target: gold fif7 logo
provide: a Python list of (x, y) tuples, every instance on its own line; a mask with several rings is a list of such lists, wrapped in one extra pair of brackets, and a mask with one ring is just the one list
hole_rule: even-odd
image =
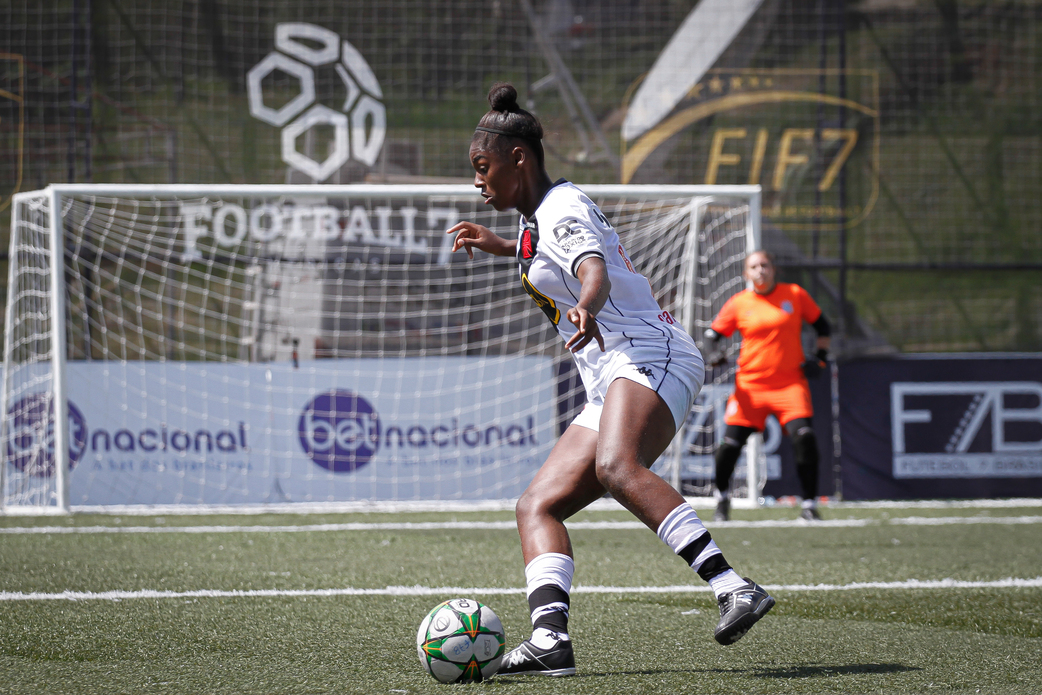
[(622, 183), (639, 182), (643, 170), (657, 166), (692, 183), (717, 184), (760, 184), (763, 189), (763, 213), (782, 229), (799, 229), (815, 225), (819, 230), (853, 226), (865, 218), (875, 203), (878, 193), (879, 126), (878, 74), (870, 70), (842, 70), (756, 69), (752, 70), (710, 70), (687, 94), (670, 116), (631, 143), (622, 161)]
[(24, 61), (21, 55), (0, 52), (0, 210), (4, 210), (10, 203), (11, 196), (20, 189), (23, 175), (24, 127)]

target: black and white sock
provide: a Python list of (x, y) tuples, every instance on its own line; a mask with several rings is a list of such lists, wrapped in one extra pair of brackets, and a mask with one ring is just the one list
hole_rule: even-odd
[(717, 598), (746, 586), (747, 582), (738, 575), (730, 566), (693, 509), (687, 503), (683, 503), (670, 512), (660, 525), (656, 534), (703, 579), (709, 583)]
[(571, 557), (558, 553), (544, 553), (533, 559), (525, 568), (528, 601), (530, 607), (533, 632), (530, 641), (537, 647), (544, 649), (551, 647), (558, 640), (568, 640), (569, 595), (575, 563)]

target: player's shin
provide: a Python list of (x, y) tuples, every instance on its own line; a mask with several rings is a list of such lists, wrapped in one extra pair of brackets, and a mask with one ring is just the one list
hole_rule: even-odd
[(545, 648), (556, 641), (569, 639), (568, 633), (569, 595), (574, 568), (574, 562), (571, 557), (558, 553), (544, 553), (533, 559), (525, 568), (527, 591), (533, 629), (533, 634), (530, 641), (538, 647)]
[(810, 426), (806, 425), (798, 429), (792, 436), (792, 442), (797, 472), (801, 485), (805, 507), (814, 507), (816, 502), (818, 484), (819, 452), (814, 431)]
[(558, 553), (543, 553), (532, 560), (526, 567), (527, 590), (533, 627), (532, 637), (526, 640), (505, 655), (497, 676), (570, 676), (576, 673), (573, 647), (567, 632), (569, 594), (574, 567), (572, 557)]
[(750, 579), (740, 577), (729, 565), (694, 511), (688, 504), (684, 503), (675, 508), (663, 521), (657, 532), (660, 538), (665, 542), (697, 572), (701, 578), (709, 583), (716, 596), (721, 617), (714, 631), (714, 637), (720, 644), (727, 645), (732, 644), (738, 640), (773, 607), (775, 601), (765, 590)]
[(731, 567), (694, 510), (687, 503), (683, 503), (670, 512), (662, 522), (657, 531), (658, 536), (704, 580), (709, 583), (718, 598), (748, 584)]

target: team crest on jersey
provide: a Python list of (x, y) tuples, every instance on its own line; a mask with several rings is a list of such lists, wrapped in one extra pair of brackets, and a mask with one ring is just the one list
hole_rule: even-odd
[(793, 314), (794, 310), (792, 303), (788, 300), (784, 300), (781, 304), (781, 309), (785, 312), (789, 314)]
[(521, 241), (521, 255), (523, 259), (530, 259), (534, 257), (534, 244), (533, 246), (531, 231), (530, 227), (526, 225), (522, 234)]

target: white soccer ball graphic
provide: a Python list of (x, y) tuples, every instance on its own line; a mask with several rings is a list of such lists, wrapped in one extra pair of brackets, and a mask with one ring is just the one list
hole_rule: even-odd
[[(386, 115), (381, 88), (370, 66), (357, 50), (332, 31), (309, 23), (283, 23), (276, 26), (275, 50), (247, 73), (247, 89), (251, 115), (273, 126), (281, 128), (281, 154), (284, 162), (318, 181), (324, 181), (352, 158), (371, 167), (376, 161), (386, 136)], [(347, 90), (347, 97), (338, 110), (316, 103), (314, 68), (332, 64)], [(278, 109), (265, 104), (262, 81), (276, 69), (297, 79), (300, 93)], [(333, 126), (334, 136), (332, 151), (324, 161), (319, 162), (296, 150), (296, 139), (317, 125)]]
[(471, 599), (459, 598), (438, 604), (422, 621), (417, 634), (417, 650), (422, 665), (426, 672), (442, 683), (467, 682), (479, 682), (495, 674), (500, 666), (505, 649), (505, 636), (501, 621), (490, 608)]

